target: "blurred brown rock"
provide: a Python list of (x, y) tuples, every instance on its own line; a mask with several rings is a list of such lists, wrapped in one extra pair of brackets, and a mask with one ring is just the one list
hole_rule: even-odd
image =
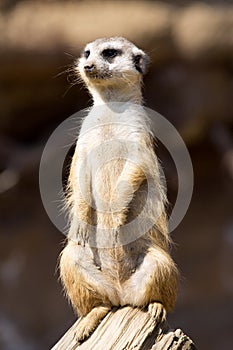
[[(78, 87), (70, 90), (63, 100), (62, 95), (70, 88), (65, 76), (54, 78), (72, 64), (86, 42), (102, 36), (123, 35), (148, 51), (151, 57), (151, 69), (146, 82), (153, 108), (159, 108), (178, 96), (177, 105), (172, 106), (172, 117), (169, 113), (165, 116), (172, 119), (178, 125), (174, 116), (183, 121), (181, 130), (190, 128), (190, 119), (194, 120), (191, 127), (196, 130), (191, 137), (199, 137), (204, 131), (201, 126), (208, 125), (213, 113), (221, 120), (229, 119), (232, 94), (232, 76), (228, 75), (233, 57), (233, 6), (224, 6), (196, 3), (186, 6), (177, 6), (166, 3), (149, 1), (105, 1), (104, 6), (98, 1), (67, 2), (21, 1), (0, 14), (0, 25), (1, 32), (0, 41), (0, 77), (1, 81), (0, 90), (2, 103), (0, 105), (0, 130), (23, 139), (30, 133), (32, 138), (37, 136), (38, 127), (43, 129), (47, 125), (52, 125), (61, 119), (64, 112), (70, 113), (85, 106), (87, 100)], [(153, 84), (152, 70), (156, 68), (155, 75), (164, 74), (157, 87), (158, 95), (152, 96), (148, 88)], [(160, 89), (165, 89), (166, 93), (163, 97), (160, 93)], [(200, 128), (194, 125), (196, 118)], [(190, 65), (186, 68), (176, 68), (180, 66)], [(156, 99), (157, 105), (152, 104)], [(65, 53), (71, 54), (69, 58)]]
[(180, 53), (184, 58), (193, 59), (197, 59), (204, 62), (211, 62), (220, 61), (222, 64), (225, 61), (232, 61), (233, 57), (233, 6), (221, 6), (219, 5), (213, 6), (197, 2), (178, 12), (175, 21), (173, 28), (173, 33), (175, 42)]

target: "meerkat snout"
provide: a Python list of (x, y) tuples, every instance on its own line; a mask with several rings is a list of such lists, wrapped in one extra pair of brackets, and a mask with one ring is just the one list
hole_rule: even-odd
[(95, 67), (93, 63), (92, 65), (86, 65), (85, 64), (84, 69), (86, 73), (90, 73), (94, 71)]

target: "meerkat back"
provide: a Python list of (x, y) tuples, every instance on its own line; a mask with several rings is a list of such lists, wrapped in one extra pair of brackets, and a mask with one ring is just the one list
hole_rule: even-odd
[(61, 255), (60, 264), (61, 279), (68, 297), (78, 315), (85, 316), (76, 332), (77, 341), (82, 341), (87, 338), (113, 306), (129, 305), (147, 309), (151, 316), (160, 322), (166, 318), (166, 312), (174, 308), (177, 285), (177, 269), (169, 253), (169, 239), (165, 209), (166, 197), (162, 184), (158, 162), (154, 149), (154, 141), (149, 119), (142, 105), (141, 83), (147, 67), (148, 59), (147, 55), (128, 40), (118, 37), (98, 39), (86, 46), (81, 57), (76, 63), (76, 70), (93, 98), (93, 105), (83, 122), (72, 161), (69, 179), (69, 196), (70, 226), (67, 244)]

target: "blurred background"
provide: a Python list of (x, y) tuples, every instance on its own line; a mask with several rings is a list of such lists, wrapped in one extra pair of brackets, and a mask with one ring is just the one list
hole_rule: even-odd
[[(151, 57), (150, 69), (145, 79), (144, 95), (146, 105), (162, 114), (178, 129), (186, 143), (193, 161), (195, 185), (191, 205), (183, 221), (171, 236), (176, 243), (173, 255), (181, 271), (181, 280), (176, 310), (168, 317), (172, 328), (181, 328), (193, 339), (199, 349), (211, 350), (230, 349), (232, 345), (233, 313), (233, 150), (233, 5), (232, 1), (85, 1), (34, 1), (0, 0), (0, 7), (0, 332), (0, 350), (26, 350), (49, 349), (74, 322), (75, 316), (63, 295), (56, 270), (57, 260), (63, 245), (64, 237), (51, 223), (43, 207), (39, 194), (38, 175), (40, 158), (46, 141), (53, 130), (65, 119), (77, 111), (90, 105), (90, 97), (66, 70), (71, 66), (85, 43), (99, 37), (117, 35), (124, 36), (146, 51)], [(177, 189), (176, 172), (165, 156), (163, 164), (169, 187), (169, 198), (174, 201)]]

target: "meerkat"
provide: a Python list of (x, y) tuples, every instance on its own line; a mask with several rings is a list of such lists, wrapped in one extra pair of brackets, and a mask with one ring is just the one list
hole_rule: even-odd
[(60, 276), (66, 293), (78, 315), (83, 317), (76, 332), (77, 341), (83, 341), (92, 333), (99, 323), (113, 307), (119, 307), (127, 305), (146, 309), (151, 317), (160, 322), (165, 320), (167, 312), (173, 309), (176, 301), (178, 272), (175, 264), (170, 255), (170, 240), (167, 225), (166, 208), (166, 197), (159, 165), (154, 146), (154, 139), (149, 119), (143, 106), (142, 93), (142, 77), (146, 72), (149, 59), (146, 53), (124, 38), (117, 37), (99, 39), (87, 44), (80, 59), (75, 63), (75, 70), (84, 83), (93, 99), (93, 105), (82, 123), (71, 165), (68, 183), (68, 204), (70, 216), (70, 225), (67, 244), (60, 256)]

